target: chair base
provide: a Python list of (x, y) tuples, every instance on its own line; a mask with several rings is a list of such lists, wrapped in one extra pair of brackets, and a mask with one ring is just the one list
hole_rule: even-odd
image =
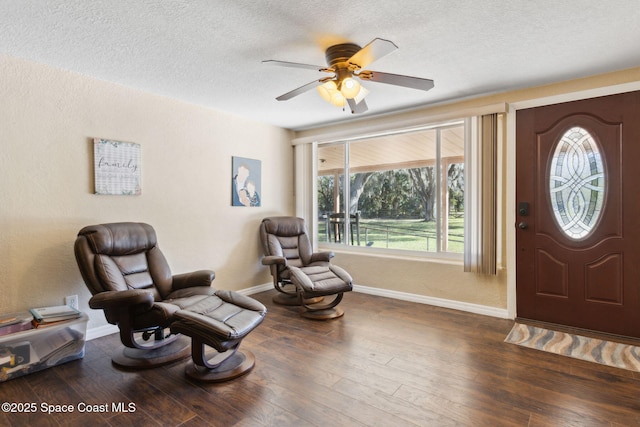
[(185, 370), (186, 377), (199, 381), (218, 383), (228, 381), (239, 377), (248, 373), (255, 366), (255, 356), (250, 350), (243, 350), (242, 352), (238, 351), (215, 368), (211, 369), (203, 366), (196, 365), (193, 360), (189, 362)]
[[(295, 294), (292, 295), (280, 292), (272, 298), (273, 302), (279, 305), (292, 306), (300, 306), (300, 302), (298, 296)], [(315, 304), (323, 301), (324, 297), (315, 297), (313, 298), (305, 299), (303, 304)]]
[(124, 347), (121, 353), (117, 354), (112, 357), (112, 364), (117, 367), (125, 369), (149, 369), (169, 364), (187, 358), (191, 356), (191, 341), (189, 337), (183, 336), (177, 338), (166, 345), (152, 349), (141, 349)]
[(334, 308), (329, 308), (317, 310), (304, 310), (300, 313), (301, 317), (314, 320), (328, 320), (341, 317), (344, 315), (344, 311), (338, 307), (332, 307)]

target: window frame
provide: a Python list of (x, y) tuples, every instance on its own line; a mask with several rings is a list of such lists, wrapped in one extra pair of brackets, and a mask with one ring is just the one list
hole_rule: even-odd
[[(336, 251), (361, 254), (384, 255), (403, 258), (415, 258), (425, 260), (431, 259), (463, 264), (464, 252), (446, 252), (441, 250), (442, 228), (443, 227), (441, 213), (443, 206), (441, 186), (442, 171), (441, 144), (440, 133), (445, 130), (460, 126), (463, 126), (465, 161), (465, 194), (467, 190), (466, 159), (467, 148), (471, 144), (468, 118), (457, 118), (449, 120), (422, 125), (368, 134), (357, 135), (320, 142), (316, 141), (312, 145), (312, 174), (311, 178), (312, 184), (311, 194), (312, 202), (312, 216), (311, 233), (318, 248)], [(329, 242), (319, 238), (318, 193), (318, 147), (339, 144), (343, 145), (344, 177), (349, 176), (349, 147), (352, 142), (364, 143), (368, 140), (384, 136), (391, 136), (437, 129), (436, 158), (436, 168), (441, 173), (436, 173), (436, 200), (435, 204), (436, 218), (436, 229), (437, 251), (422, 251), (376, 247), (365, 247), (353, 245), (346, 239), (339, 243)], [(343, 199), (345, 194), (349, 194), (350, 179), (345, 179), (343, 185)], [(346, 214), (344, 229), (349, 231), (350, 223), (350, 217)]]

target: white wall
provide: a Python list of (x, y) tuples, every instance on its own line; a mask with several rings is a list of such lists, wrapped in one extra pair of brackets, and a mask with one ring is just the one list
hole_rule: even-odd
[[(258, 228), (261, 217), (293, 214), (291, 134), (285, 130), (47, 66), (0, 55), (0, 289), (0, 313), (22, 310), (33, 306), (62, 304), (65, 295), (78, 294), (81, 309), (90, 314), (89, 329), (106, 324), (102, 312), (89, 309), (87, 303), (90, 296), (80, 276), (73, 253), (73, 243), (79, 229), (88, 224), (121, 221), (145, 221), (156, 228), (159, 243), (174, 273), (211, 267), (216, 273), (215, 288), (238, 290), (270, 282), (268, 271), (260, 264)], [(142, 196), (106, 196), (93, 194), (93, 137), (140, 143), (142, 148)], [(262, 161), (262, 208), (231, 207), (231, 156), (248, 157)]]

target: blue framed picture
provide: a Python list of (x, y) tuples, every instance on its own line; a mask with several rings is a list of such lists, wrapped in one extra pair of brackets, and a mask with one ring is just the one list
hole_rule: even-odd
[(233, 156), (232, 159), (232, 206), (236, 206), (257, 207), (261, 206), (261, 161), (259, 160)]

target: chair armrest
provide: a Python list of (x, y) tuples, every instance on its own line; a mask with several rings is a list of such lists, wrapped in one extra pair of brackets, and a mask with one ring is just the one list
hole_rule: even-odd
[(175, 290), (201, 286), (210, 287), (212, 282), (215, 277), (215, 273), (210, 270), (200, 270), (192, 272), (174, 275), (172, 289)]
[(217, 296), (226, 302), (243, 308), (261, 313), (262, 315), (266, 314), (267, 310), (263, 304), (256, 300), (252, 298), (234, 291), (222, 290), (216, 290), (215, 295)]
[(131, 290), (117, 291), (107, 291), (96, 294), (89, 301), (89, 305), (92, 309), (115, 310), (121, 310), (128, 307), (140, 305), (142, 309), (147, 309), (151, 308), (154, 302), (154, 298), (151, 291), (139, 289), (129, 289)]
[(329, 251), (325, 251), (321, 252), (317, 252), (312, 254), (311, 257), (311, 263), (321, 261), (329, 262), (331, 258), (335, 257), (334, 256), (334, 253)]
[(262, 258), (262, 264), (265, 265), (281, 265), (286, 266), (287, 264), (287, 259), (283, 257), (277, 256), (266, 256)]

